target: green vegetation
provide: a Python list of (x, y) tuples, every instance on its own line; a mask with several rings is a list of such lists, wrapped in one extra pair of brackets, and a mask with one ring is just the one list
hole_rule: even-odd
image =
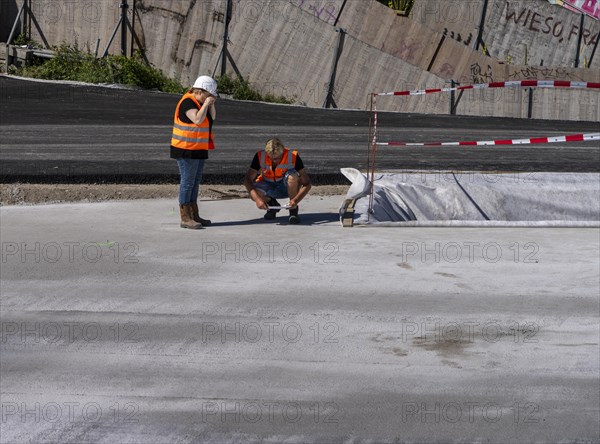
[(116, 83), (140, 87), (144, 89), (154, 89), (171, 93), (181, 93), (185, 91), (185, 87), (175, 81), (168, 78), (160, 71), (146, 64), (141, 54), (137, 53), (132, 57), (110, 55), (103, 58), (97, 58), (89, 52), (82, 52), (77, 46), (71, 47), (64, 44), (55, 49), (56, 56), (46, 61), (38, 61), (33, 65), (20, 68), (15, 72), (21, 76), (45, 79), (80, 81), (92, 83)]
[[(128, 85), (153, 90), (159, 90), (164, 92), (181, 94), (185, 92), (187, 87), (167, 77), (159, 70), (147, 64), (141, 54), (137, 51), (131, 58), (119, 55), (109, 55), (102, 58), (98, 58), (88, 50), (84, 51), (80, 50), (77, 45), (73, 46), (63, 44), (54, 49), (56, 56), (50, 59), (36, 59), (33, 65), (16, 68), (13, 72), (20, 76), (44, 79), (78, 81), (93, 83), (112, 83)], [(216, 78), (219, 92), (228, 95), (237, 100), (247, 100), (289, 104), (295, 102), (282, 96), (276, 96), (269, 94), (263, 96), (245, 80), (224, 75)], [(35, 47), (40, 45), (26, 39), (21, 35), (14, 40), (14, 44), (27, 44)]]
[(37, 48), (43, 48), (42, 44), (28, 37), (27, 36), (26, 30), (22, 33), (15, 37), (11, 43), (11, 44), (19, 46), (25, 46)]
[(231, 95), (232, 98), (238, 100), (244, 100), (261, 101), (274, 103), (291, 104), (295, 102), (282, 96), (277, 96), (270, 94), (264, 95), (264, 96), (254, 89), (248, 81), (237, 78), (232, 78), (226, 74), (226, 75), (214, 78), (218, 84), (219, 93)]
[(414, 4), (414, 0), (377, 0), (381, 3), (397, 11), (402, 11), (407, 17), (412, 9)]

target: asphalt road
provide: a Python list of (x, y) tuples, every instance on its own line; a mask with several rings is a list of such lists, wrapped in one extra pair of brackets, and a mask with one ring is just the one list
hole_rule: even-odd
[[(155, 92), (126, 90), (103, 87), (29, 81), (0, 76), (0, 179), (4, 182), (124, 182), (135, 183), (176, 182), (178, 175), (176, 164), (169, 156), (169, 143), (173, 112), (179, 96)], [(314, 109), (303, 107), (236, 101), (223, 98), (218, 103), (218, 118), (214, 126), (217, 149), (211, 153), (205, 169), (204, 183), (240, 183), (253, 155), (269, 137), (278, 136), (289, 146), (299, 150), (315, 183), (347, 183), (338, 170), (343, 167), (366, 168), (369, 136), (369, 113), (364, 111)], [(596, 142), (581, 143), (482, 147), (379, 147), (377, 154), (377, 169), (418, 169), (433, 170), (595, 172), (600, 171), (600, 148)], [(395, 113), (379, 113), (379, 140), (412, 142), (478, 140), (536, 137), (600, 131), (598, 122), (543, 121), (539, 120), (424, 115)]]

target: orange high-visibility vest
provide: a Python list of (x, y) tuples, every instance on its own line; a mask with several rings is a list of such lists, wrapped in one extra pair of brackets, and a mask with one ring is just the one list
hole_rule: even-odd
[(286, 172), (291, 169), (294, 169), (298, 152), (296, 151), (291, 151), (287, 148), (285, 148), (281, 161), (276, 167), (274, 171), (272, 167), (272, 160), (266, 153), (264, 150), (258, 152), (261, 169), (261, 174), (257, 179), (257, 181), (264, 180), (274, 182), (282, 180)]
[(212, 133), (208, 116), (199, 124), (187, 123), (180, 120), (179, 116), (179, 112), (181, 104), (185, 99), (192, 99), (200, 109), (201, 106), (192, 93), (186, 93), (180, 100), (175, 110), (173, 132), (172, 134), (171, 145), (176, 148), (187, 150), (204, 150), (215, 149)]

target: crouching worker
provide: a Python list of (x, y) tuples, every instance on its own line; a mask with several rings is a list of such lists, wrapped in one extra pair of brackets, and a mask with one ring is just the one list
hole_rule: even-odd
[(269, 207), (279, 207), (280, 203), (275, 199), (284, 198), (289, 198), (289, 224), (300, 224), (298, 204), (308, 193), (311, 187), (310, 178), (298, 153), (285, 148), (281, 141), (277, 138), (272, 138), (266, 144), (265, 149), (256, 153), (245, 177), (244, 184), (249, 193), (251, 198), (259, 209), (266, 210), (264, 218), (268, 220), (274, 220), (279, 209), (269, 209)]

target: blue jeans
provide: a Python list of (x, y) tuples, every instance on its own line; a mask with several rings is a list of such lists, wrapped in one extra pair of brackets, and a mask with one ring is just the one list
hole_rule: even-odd
[(180, 173), (180, 180), (179, 203), (184, 204), (195, 203), (198, 197), (200, 184), (204, 167), (205, 159), (177, 158), (177, 161)]

